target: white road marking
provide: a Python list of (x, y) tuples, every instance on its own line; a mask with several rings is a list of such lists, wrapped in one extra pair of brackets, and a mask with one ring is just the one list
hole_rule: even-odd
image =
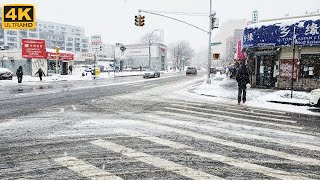
[(78, 109), (73, 105), (71, 105), (74, 111), (76, 111)]
[[(279, 122), (292, 123), (297, 123), (297, 121), (290, 120), (286, 120), (274, 118), (268, 117), (263, 117), (254, 115), (242, 114), (232, 112), (228, 111), (227, 113), (230, 114), (237, 116), (239, 115), (244, 116), (249, 118), (253, 118), (262, 119), (266, 120)], [(204, 110), (214, 112), (222, 113), (226, 113), (226, 111), (216, 110), (200, 107), (192, 107), (183, 105), (173, 104), (171, 105), (175, 106), (189, 108), (199, 110)]]
[(197, 180), (201, 180), (205, 179), (212, 180), (216, 179), (219, 180), (224, 179), (217, 176), (212, 175), (201, 171), (190, 168), (170, 161), (153, 156), (150, 155), (145, 153), (136, 151), (130, 148), (113, 143), (109, 141), (102, 140), (98, 139), (100, 140), (93, 141), (90, 143), (101, 147), (115, 152), (120, 153), (128, 157), (133, 158), (138, 161), (140, 161), (168, 171), (170, 171), (183, 176)]
[(60, 111), (60, 113), (64, 113), (64, 108), (61, 108)]
[(218, 117), (222, 118), (231, 119), (235, 120), (248, 122), (253, 123), (269, 125), (285, 128), (301, 129), (303, 129), (304, 128), (296, 126), (288, 125), (278, 124), (269, 122), (259, 121), (252, 120), (241, 118), (240, 118), (224, 115), (215, 114), (211, 113), (207, 113), (194, 111), (181, 109), (168, 107), (165, 107), (165, 109), (168, 109), (183, 112), (197, 114), (205, 115), (207, 116)]
[(157, 84), (152, 84), (144, 86), (144, 88), (148, 88), (157, 86)]
[[(155, 123), (148, 123), (144, 121), (146, 126), (147, 125), (152, 126), (152, 128), (156, 128), (165, 131), (172, 131), (172, 132), (204, 140), (220, 144), (227, 146), (233, 147), (263, 154), (268, 154), (266, 155), (274, 156), (290, 160), (295, 161), (302, 163), (306, 165), (313, 165), (320, 166), (320, 160), (316, 160), (318, 159), (304, 157), (279, 151), (263, 148), (250, 145), (243, 144), (230, 141), (217, 138), (207, 135), (196, 133), (192, 131), (185, 130), (177, 128), (169, 127), (170, 126), (164, 124), (160, 125), (157, 120), (153, 120), (150, 118), (147, 120)], [(148, 117), (145, 114), (144, 117)]]
[[(240, 168), (259, 173), (264, 174), (271, 177), (282, 179), (309, 179), (303, 176), (305, 176), (306, 175), (297, 174), (279, 170), (274, 169), (262, 166), (232, 158), (220, 155), (201, 151), (185, 150), (189, 153), (199, 156), (212, 159), (212, 160), (217, 161), (234, 166)], [(124, 129), (120, 129), (120, 130), (116, 132), (120, 132), (132, 136), (136, 136), (141, 139), (148, 140), (159, 144), (166, 145), (171, 147), (170, 143), (171, 144), (175, 142), (170, 141), (169, 145), (162, 143), (167, 141), (169, 140), (167, 140), (155, 137), (149, 137), (152, 139), (144, 138), (144, 137), (148, 136), (141, 133), (129, 130)], [(178, 143), (182, 146), (184, 146), (189, 147), (186, 145)], [(153, 138), (157, 139), (156, 140), (155, 142)]]
[(304, 174), (292, 173), (280, 170), (278, 170), (258, 165), (246, 162), (236, 159), (224, 156), (217, 154), (206, 152), (202, 152), (190, 150), (186, 151), (190, 153), (202, 157), (209, 158), (215, 161), (217, 161), (234, 166), (240, 168), (259, 173), (264, 174), (268, 176), (280, 179), (300, 180), (305, 180), (310, 179), (304, 176)]
[(181, 149), (185, 148), (192, 149), (192, 147), (175, 142), (168, 140), (163, 139), (161, 138), (150, 136), (137, 132), (125, 129), (118, 129), (114, 132), (125, 134), (128, 135), (132, 137), (137, 137), (141, 139), (146, 140), (159, 144), (170, 147), (177, 149)]
[[(249, 107), (245, 108), (249, 110), (260, 111), (268, 113), (272, 112), (273, 113), (281, 115), (285, 115), (286, 113), (286, 112), (271, 110), (262, 109), (258, 108)], [(218, 106), (222, 106), (230, 108), (230, 106), (234, 108), (232, 109), (243, 109), (241, 108), (235, 107), (234, 105), (228, 104), (230, 105), (223, 104), (216, 102), (214, 103), (216, 104), (208, 104), (212, 106), (213, 105), (214, 105), (218, 107)], [(186, 104), (195, 105), (202, 106), (205, 104), (200, 104), (200, 101), (199, 103), (193, 102), (176, 102), (182, 104)]]
[(54, 161), (58, 163), (63, 166), (64, 166), (73, 171), (85, 177), (86, 178), (97, 180), (122, 180), (122, 178), (116, 176), (110, 173), (100, 169), (92, 165), (86, 163), (86, 162), (71, 156), (65, 156), (67, 157), (63, 157), (54, 159)]
[(167, 124), (176, 125), (181, 124), (199, 128), (207, 129), (209, 131), (214, 131), (222, 133), (227, 133), (231, 135), (231, 136), (244, 138), (249, 139), (261, 140), (283, 145), (287, 146), (291, 146), (316, 151), (320, 151), (320, 147), (318, 146), (303, 143), (299, 143), (280, 139), (279, 138), (275, 138), (262, 136), (252, 134), (242, 133), (238, 131), (215, 127), (211, 126), (203, 125), (199, 125), (191, 122), (176, 120), (174, 119), (164, 118), (152, 115), (147, 115), (147, 116), (157, 120), (157, 122), (161, 122)]
[(306, 139), (311, 140), (315, 140), (320, 137), (318, 137), (309, 135), (301, 134), (293, 132), (289, 132), (275, 129), (271, 129), (262, 127), (258, 127), (242, 124), (229, 122), (211, 119), (209, 119), (201, 117), (188, 115), (184, 114), (180, 114), (176, 113), (168, 112), (157, 111), (156, 113), (160, 115), (169, 115), (178, 117), (182, 117), (192, 119), (197, 119), (202, 121), (218, 123), (223, 126), (226, 127), (230, 126), (235, 127), (240, 127), (238, 128), (244, 129), (244, 128), (250, 131), (254, 130), (259, 131), (260, 134), (262, 132), (260, 131), (265, 131), (265, 134), (273, 134), (284, 135), (292, 137), (297, 137)]

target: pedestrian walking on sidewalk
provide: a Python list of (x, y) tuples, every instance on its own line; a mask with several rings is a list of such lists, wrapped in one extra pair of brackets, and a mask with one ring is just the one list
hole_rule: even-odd
[(245, 64), (243, 63), (239, 69), (238, 70), (236, 77), (236, 79), (238, 83), (238, 105), (240, 105), (241, 101), (241, 99), (244, 104), (246, 101), (246, 86), (249, 82), (250, 84), (249, 77), (249, 73)]
[(73, 67), (71, 64), (69, 67), (69, 72), (72, 76)]
[(19, 66), (19, 67), (16, 72), (17, 77), (18, 79), (18, 83), (22, 83), (23, 74), (23, 70), (22, 66)]
[(40, 80), (41, 82), (42, 80), (42, 76), (45, 76), (45, 74), (41, 68), (39, 68), (37, 72), (34, 74), (37, 75), (38, 73)]

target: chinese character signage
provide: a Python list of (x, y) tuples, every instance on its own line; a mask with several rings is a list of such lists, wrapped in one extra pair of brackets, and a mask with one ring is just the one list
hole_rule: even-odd
[[(59, 59), (62, 60), (74, 60), (74, 55), (73, 53), (63, 52), (59, 52)], [(56, 59), (56, 53), (54, 52), (46, 52), (46, 58), (49, 59)]]
[(248, 26), (244, 31), (243, 44), (244, 48), (257, 47), (276, 46), (274, 47), (283, 46), (293, 46), (294, 29), (296, 34), (296, 42), (295, 42), (297, 46), (307, 46), (320, 45), (320, 19), (316, 20), (302, 20), (298, 22), (294, 23), (289, 23), (285, 21), (272, 24), (260, 25), (257, 24)]
[(46, 52), (46, 47), (45, 40), (29, 39), (22, 39), (22, 57), (25, 58), (45, 58)]

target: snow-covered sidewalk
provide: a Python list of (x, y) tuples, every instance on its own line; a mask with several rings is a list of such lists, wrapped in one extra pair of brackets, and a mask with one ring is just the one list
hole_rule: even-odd
[[(291, 98), (291, 90), (282, 90), (262, 89), (252, 88), (247, 90), (247, 101), (245, 106), (249, 106), (263, 108), (285, 111), (304, 113), (310, 114), (309, 110), (314, 108), (308, 106), (309, 102), (310, 93), (306, 92), (294, 91), (293, 94), (293, 98)], [(237, 86), (237, 82), (233, 79), (226, 77), (226, 75), (215, 75), (212, 79), (212, 83), (207, 85), (205, 81), (193, 91), (195, 94), (200, 95), (204, 97), (209, 98), (214, 101), (233, 104), (237, 104), (237, 97), (238, 93)]]

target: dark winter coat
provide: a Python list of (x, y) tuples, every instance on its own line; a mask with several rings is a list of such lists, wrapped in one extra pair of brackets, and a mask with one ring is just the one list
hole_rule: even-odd
[(39, 68), (37, 72), (34, 74), (37, 75), (38, 73), (39, 77), (41, 77), (45, 75), (45, 74), (41, 68)]
[(238, 86), (243, 89), (247, 88), (246, 87), (246, 84), (250, 83), (249, 77), (249, 73), (246, 67), (247, 66), (244, 66), (240, 67), (237, 73), (236, 77), (237, 83), (238, 81)]
[(22, 77), (23, 75), (23, 70), (21, 66), (17, 69), (16, 73), (17, 77)]

